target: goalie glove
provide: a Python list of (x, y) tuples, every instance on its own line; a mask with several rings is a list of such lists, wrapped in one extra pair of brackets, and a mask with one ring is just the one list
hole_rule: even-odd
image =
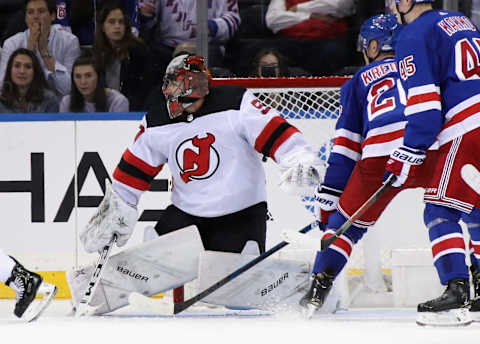
[(302, 148), (303, 149), (298, 149), (287, 155), (279, 162), (282, 173), (280, 180), (280, 186), (283, 190), (288, 192), (295, 191), (301, 194), (312, 194), (314, 186), (318, 185), (320, 181), (321, 175), (322, 164), (320, 160), (312, 151)]
[(389, 159), (386, 164), (386, 171), (383, 180), (386, 181), (391, 174), (396, 175), (396, 180), (392, 184), (393, 187), (400, 187), (413, 177), (418, 168), (426, 159), (425, 151), (403, 146), (401, 146), (392, 152)]
[(138, 216), (136, 207), (128, 204), (113, 190), (110, 181), (106, 180), (106, 191), (105, 196), (94, 214), (80, 235), (80, 239), (87, 253), (97, 252), (101, 251), (103, 247), (109, 243), (115, 233), (117, 236), (117, 247), (124, 246), (132, 234)]
[(330, 216), (336, 211), (336, 208), (340, 198), (342, 191), (325, 186), (319, 185), (316, 189), (314, 195), (315, 200), (314, 203), (314, 211), (316, 220), (320, 223), (326, 225)]

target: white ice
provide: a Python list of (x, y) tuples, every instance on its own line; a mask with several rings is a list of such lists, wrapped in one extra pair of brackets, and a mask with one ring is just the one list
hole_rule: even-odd
[(212, 344), (217, 343), (227, 344), (234, 343), (250, 344), (265, 343), (314, 344), (319, 343), (340, 344), (345, 343), (364, 344), (417, 344), (462, 343), (469, 344), (480, 343), (480, 323), (474, 323), (466, 327), (445, 328), (421, 327), (415, 324), (415, 309), (353, 309), (342, 311), (333, 315), (315, 315), (311, 320), (306, 320), (296, 312), (288, 311), (273, 315), (265, 312), (253, 311), (234, 311), (221, 308), (193, 307), (176, 316), (172, 316), (149, 314), (127, 307), (111, 315), (77, 318), (70, 315), (70, 301), (55, 300), (39, 319), (32, 323), (24, 323), (13, 316), (14, 300), (1, 300), (0, 305), (0, 331), (1, 341), (7, 343), (107, 343), (111, 344), (124, 343), (134, 344), (153, 343), (187, 343), (191, 344), (204, 343)]

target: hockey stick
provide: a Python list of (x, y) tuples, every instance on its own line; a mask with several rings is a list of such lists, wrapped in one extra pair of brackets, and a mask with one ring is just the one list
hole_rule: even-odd
[(476, 167), (470, 164), (465, 164), (461, 169), (461, 174), (462, 178), (466, 183), (468, 185), (475, 191), (480, 194), (480, 173), (476, 168)]
[(77, 317), (94, 314), (95, 308), (88, 305), (92, 299), (96, 289), (100, 281), (101, 275), (108, 261), (112, 247), (116, 243), (118, 235), (114, 234), (110, 242), (103, 248), (96, 266), (84, 295), (82, 296), (75, 314), (76, 318)]
[[(219, 281), (209, 287), (203, 291), (189, 299), (174, 305), (173, 313), (177, 314), (183, 311), (210, 294), (237, 277), (254, 266), (281, 249), (290, 243), (286, 241), (283, 241), (278, 244), (260, 255), (248, 263), (239, 268)], [(304, 234), (311, 230), (317, 225), (316, 221), (301, 229), (299, 232)]]
[(352, 216), (331, 236), (327, 238), (321, 240), (321, 250), (325, 250), (351, 226), (357, 220), (371, 207), (386, 190), (388, 190), (395, 180), (397, 176), (391, 174), (382, 186), (378, 188), (370, 198), (362, 204)]

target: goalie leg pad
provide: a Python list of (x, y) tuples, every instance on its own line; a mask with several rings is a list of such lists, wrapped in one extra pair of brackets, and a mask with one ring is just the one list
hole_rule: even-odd
[[(270, 311), (290, 309), (299, 309), (298, 303), (310, 286), (311, 264), (307, 262), (296, 260), (269, 258), (259, 263), (251, 269), (246, 271), (205, 298), (202, 301), (235, 309), (258, 309)], [(206, 289), (245, 264), (256, 258), (256, 256), (241, 254), (211, 251), (205, 251), (200, 254), (198, 287), (199, 291)], [(339, 295), (334, 293), (335, 297)]]
[[(170, 233), (128, 249), (112, 256), (109, 260), (90, 305), (96, 308), (94, 314), (98, 315), (110, 312), (128, 304), (128, 297), (131, 292), (135, 292), (149, 296), (180, 286), (196, 278), (198, 269), (198, 257), (203, 248), (200, 236), (195, 226), (191, 226)], [(75, 307), (77, 306), (86, 289), (94, 269), (93, 263), (90, 267), (67, 272), (67, 280), (72, 292), (72, 300)]]

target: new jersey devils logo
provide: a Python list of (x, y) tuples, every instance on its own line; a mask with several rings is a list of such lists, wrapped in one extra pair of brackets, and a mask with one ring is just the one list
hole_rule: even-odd
[(183, 141), (176, 150), (176, 159), (178, 167), (181, 171), (180, 175), (183, 181), (187, 183), (193, 180), (199, 180), (208, 178), (214, 174), (219, 164), (219, 155), (215, 148), (211, 145), (215, 142), (215, 137), (212, 133), (207, 133), (207, 136), (203, 138), (199, 137), (198, 135), (190, 139)]

